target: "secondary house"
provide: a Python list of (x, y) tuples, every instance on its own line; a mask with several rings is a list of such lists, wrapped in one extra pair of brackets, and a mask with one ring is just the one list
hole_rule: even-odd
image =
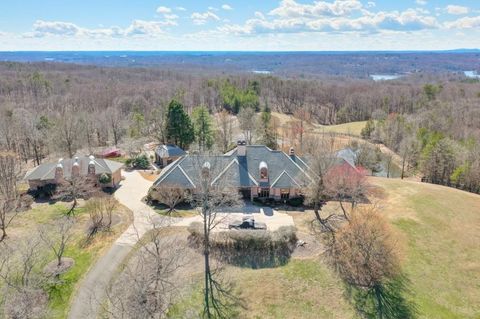
[(45, 163), (38, 166), (27, 172), (24, 178), (29, 184), (30, 190), (35, 191), (41, 190), (45, 187), (51, 185), (56, 185), (75, 176), (91, 177), (95, 181), (97, 186), (114, 188), (118, 186), (121, 180), (121, 173), (122, 163), (106, 159), (96, 158), (92, 156), (77, 156), (72, 159), (60, 159), (55, 163)]
[(165, 144), (167, 145), (159, 145), (155, 150), (155, 162), (160, 166), (158, 167), (162, 168), (170, 164), (182, 156), (183, 156), (187, 154), (184, 150), (179, 147), (175, 145), (169, 144)]
[[(312, 182), (311, 171), (308, 165), (308, 160), (295, 154), (295, 150), (291, 148), (288, 154), (282, 151), (271, 149), (263, 145), (246, 145), (246, 141), (242, 140), (237, 143), (237, 147), (226, 154), (214, 156), (207, 156), (191, 154), (184, 155), (163, 169), (150, 191), (151, 200), (156, 200), (156, 194), (166, 188), (180, 188), (193, 193), (201, 179), (202, 170), (211, 169), (211, 177), (212, 183), (220, 183), (229, 187), (237, 189), (244, 199), (252, 200), (256, 198), (263, 199), (270, 199), (281, 201), (302, 196), (304, 189)], [(355, 164), (348, 158), (343, 158), (345, 152), (337, 154), (338, 165), (345, 165), (356, 171)]]

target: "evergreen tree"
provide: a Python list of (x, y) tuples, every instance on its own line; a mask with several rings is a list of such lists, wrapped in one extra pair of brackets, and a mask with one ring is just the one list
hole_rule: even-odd
[(276, 149), (277, 147), (276, 134), (272, 127), (271, 123), (272, 119), (271, 110), (266, 105), (264, 109), (261, 113), (258, 124), (258, 131), (259, 141), (263, 144), (272, 149)]
[(168, 106), (167, 119), (166, 131), (167, 135), (167, 141), (185, 149), (193, 142), (195, 137), (194, 132), (193, 126), (190, 118), (184, 110), (184, 108), (182, 104), (175, 100), (172, 100)]
[(212, 119), (207, 108), (203, 106), (201, 106), (194, 109), (192, 114), (193, 124), (195, 135), (195, 139), (198, 144), (199, 150), (203, 151), (212, 147), (213, 143), (213, 136), (214, 132), (212, 128)]

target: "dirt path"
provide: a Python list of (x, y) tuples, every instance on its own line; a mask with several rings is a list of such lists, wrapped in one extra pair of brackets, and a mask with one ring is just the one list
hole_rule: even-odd
[(130, 226), (115, 242), (108, 252), (103, 256), (94, 264), (81, 282), (75, 295), (72, 303), (68, 317), (72, 319), (92, 319), (96, 318), (100, 310), (102, 301), (104, 300), (106, 290), (117, 268), (127, 256), (134, 246), (143, 235), (152, 228), (152, 221), (158, 224), (165, 225), (174, 225), (183, 219), (163, 217), (155, 213), (153, 209), (142, 202), (143, 197), (147, 194), (152, 182), (145, 180), (137, 171), (132, 172), (122, 172), (126, 179), (121, 183), (121, 187), (115, 192), (115, 198), (123, 205), (132, 210), (134, 217), (134, 222)]

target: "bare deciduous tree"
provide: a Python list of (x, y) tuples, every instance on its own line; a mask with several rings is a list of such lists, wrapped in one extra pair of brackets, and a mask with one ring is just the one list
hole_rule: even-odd
[[(69, 217), (62, 217), (55, 221), (53, 226), (40, 228), (39, 231), (40, 237), (46, 245), (54, 254), (57, 260), (57, 269), (61, 268), (63, 262), (62, 258), (68, 245), (71, 240), (73, 236), (72, 228), (73, 228), (75, 222), (73, 218)], [(57, 273), (56, 276), (59, 277), (60, 273)]]
[(16, 154), (11, 152), (6, 152), (0, 151), (0, 229), (2, 233), (0, 237), (0, 243), (7, 237), (7, 228), (18, 213), (20, 197), (17, 188), (17, 182), (20, 172), (20, 167), (19, 160)]
[(74, 211), (78, 204), (78, 199), (87, 199), (93, 196), (100, 191), (95, 185), (90, 177), (82, 176), (72, 176), (71, 178), (63, 180), (62, 182), (57, 185), (55, 192), (52, 198), (59, 200), (72, 201), (72, 205), (66, 215), (70, 215), (74, 213)]
[(346, 201), (351, 203), (352, 210), (355, 206), (355, 204), (363, 199), (367, 188), (366, 174), (362, 168), (357, 169), (350, 166), (349, 164), (345, 163), (345, 164), (334, 166), (326, 174), (325, 182), (326, 192), (330, 198), (330, 199), (338, 201), (344, 217), (348, 220), (348, 213), (343, 203)]
[(145, 236), (143, 246), (127, 265), (107, 293), (107, 304), (103, 303), (103, 307), (110, 318), (136, 318), (145, 319), (164, 318), (176, 295), (178, 287), (176, 277), (180, 275), (178, 271), (189, 261), (186, 252), (186, 243), (178, 241), (177, 237), (164, 237), (161, 230), (162, 225), (152, 222), (153, 229)]
[(222, 151), (223, 152), (227, 152), (233, 136), (233, 121), (230, 114), (224, 110), (217, 114), (219, 115), (216, 118), (218, 130), (218, 135), (217, 142)]
[(217, 158), (213, 156), (205, 156), (197, 156), (194, 161), (195, 171), (197, 175), (198, 184), (190, 199), (193, 206), (197, 208), (203, 222), (203, 240), (204, 270), (204, 315), (208, 318), (215, 318), (213, 317), (225, 318), (228, 316), (229, 306), (233, 298), (229, 290), (225, 288), (227, 286), (216, 278), (212, 267), (210, 239), (212, 230), (220, 224), (224, 218), (221, 214), (222, 209), (233, 206), (238, 205), (239, 201), (239, 195), (235, 187), (229, 184), (230, 181), (223, 179), (215, 179), (219, 174), (221, 169), (221, 165), (217, 164)]
[(375, 310), (377, 318), (411, 318), (411, 311), (405, 304), (402, 296), (393, 297), (387, 293), (389, 284), (401, 276), (401, 260), (397, 241), (387, 221), (374, 208), (357, 208), (352, 214), (349, 222), (344, 224), (336, 233), (335, 240), (330, 240), (328, 254), (334, 267), (346, 283), (365, 292), (375, 300)]
[(256, 121), (256, 114), (254, 109), (249, 107), (245, 107), (247, 108), (242, 108), (238, 114), (238, 116), (239, 126), (242, 131), (244, 135), (244, 137), (248, 144), (251, 145), (253, 140), (253, 134), (255, 130), (256, 126), (255, 127)]
[(310, 174), (313, 179), (306, 190), (305, 199), (306, 203), (312, 206), (317, 221), (329, 231), (333, 231), (332, 225), (329, 225), (328, 220), (331, 216), (324, 218), (321, 215), (322, 208), (330, 198), (330, 195), (326, 185), (328, 172), (334, 167), (336, 161), (335, 146), (335, 140), (334, 136), (320, 135), (322, 136), (315, 136), (306, 141), (305, 150), (310, 156), (311, 160), (309, 164), (311, 170)]
[(90, 224), (88, 234), (89, 238), (93, 237), (97, 233), (104, 230), (109, 231), (111, 227), (112, 223), (113, 213), (117, 206), (117, 202), (113, 197), (109, 196), (103, 196), (99, 197), (92, 198), (85, 204), (85, 209), (88, 213), (90, 217)]
[(183, 188), (179, 186), (174, 185), (170, 185), (167, 187), (162, 187), (151, 191), (151, 196), (160, 203), (167, 205), (168, 209), (167, 214), (170, 214), (175, 211), (175, 207), (186, 199), (185, 192)]
[(25, 318), (29, 319), (42, 318), (46, 315), (47, 311), (48, 296), (42, 288), (46, 282), (46, 277), (38, 270), (38, 265), (44, 263), (44, 257), (41, 252), (41, 247), (42, 241), (37, 237), (32, 237), (27, 240), (15, 243), (15, 246), (7, 246), (7, 244), (2, 244), (0, 256), (0, 283), (2, 299), (0, 297), (1, 313), (7, 318)]
[(63, 108), (60, 114), (58, 121), (58, 130), (60, 141), (64, 151), (66, 151), (70, 158), (73, 157), (77, 149), (81, 131), (81, 122), (79, 117), (74, 115), (76, 114), (75, 110), (72, 106), (68, 105)]

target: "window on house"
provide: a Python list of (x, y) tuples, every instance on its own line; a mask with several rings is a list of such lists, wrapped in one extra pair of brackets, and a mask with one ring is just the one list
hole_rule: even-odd
[(289, 189), (281, 189), (281, 199), (289, 199), (290, 191)]
[(259, 197), (262, 198), (268, 198), (269, 196), (269, 188), (262, 188), (261, 190), (260, 188)]
[(266, 163), (262, 161), (259, 165), (260, 177), (260, 179), (268, 179), (268, 167)]

